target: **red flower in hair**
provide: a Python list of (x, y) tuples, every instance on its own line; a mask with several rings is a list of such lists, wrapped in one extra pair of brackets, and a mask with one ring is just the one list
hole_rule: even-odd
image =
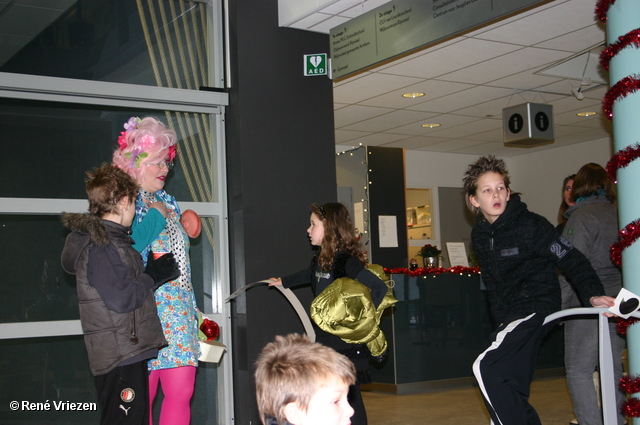
[(124, 132), (121, 132), (119, 137), (118, 138), (117, 143), (118, 141), (119, 149), (121, 150), (127, 147), (126, 134), (128, 133)]
[(168, 158), (169, 162), (172, 162), (174, 159), (176, 155), (177, 151), (177, 149), (175, 145), (171, 146), (170, 146), (168, 150)]

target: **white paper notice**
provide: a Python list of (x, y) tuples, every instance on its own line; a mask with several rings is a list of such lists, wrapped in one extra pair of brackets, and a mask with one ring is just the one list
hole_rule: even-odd
[(460, 266), (465, 267), (469, 267), (468, 259), (465, 246), (463, 242), (456, 243), (454, 242), (447, 242), (446, 244), (450, 262), (451, 267)]
[(379, 234), (379, 247), (398, 247), (397, 226), (397, 220), (396, 216), (378, 216)]
[(364, 211), (363, 202), (358, 202), (353, 204), (354, 208), (354, 219), (355, 229), (357, 229), (357, 233), (359, 234), (364, 232)]

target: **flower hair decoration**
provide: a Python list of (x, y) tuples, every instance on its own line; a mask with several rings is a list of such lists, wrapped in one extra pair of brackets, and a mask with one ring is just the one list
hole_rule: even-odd
[(140, 149), (135, 149), (131, 152), (126, 153), (125, 152), (124, 157), (131, 160), (129, 166), (132, 167), (139, 168), (140, 166), (141, 161), (147, 157), (149, 153), (145, 152), (144, 152)]
[(176, 146), (174, 145), (173, 145), (168, 148), (168, 158), (169, 162), (172, 162), (176, 156), (177, 150)]
[[(121, 154), (129, 161), (129, 167), (134, 168), (139, 168), (142, 161), (149, 156), (149, 152), (155, 152), (163, 146), (156, 146), (157, 141), (154, 136), (144, 131), (144, 127), (140, 132), (135, 133), (135, 140), (130, 140), (134, 131), (139, 129), (143, 120), (138, 117), (131, 117), (123, 126), (125, 131), (121, 132), (117, 140), (120, 152), (129, 147), (134, 149), (129, 152)], [(174, 145), (168, 147), (167, 158), (169, 162), (173, 161), (177, 153), (177, 147)]]
[(125, 131), (120, 133), (118, 140), (119, 149), (123, 149), (127, 147), (127, 135), (134, 130), (137, 129), (139, 124), (142, 120), (138, 117), (131, 117), (124, 125)]

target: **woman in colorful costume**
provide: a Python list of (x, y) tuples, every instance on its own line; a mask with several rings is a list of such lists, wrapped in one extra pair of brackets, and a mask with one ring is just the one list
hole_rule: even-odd
[[(145, 262), (149, 255), (160, 255), (167, 252), (172, 252), (179, 266), (181, 274), (177, 279), (168, 282), (155, 291), (157, 310), (168, 346), (159, 351), (158, 357), (149, 361), (149, 381), (150, 409), (157, 391), (158, 384), (162, 385), (164, 398), (160, 415), (160, 425), (188, 425), (190, 421), (190, 403), (193, 393), (200, 349), (198, 339), (198, 311), (191, 281), (191, 270), (188, 252), (190, 246), (189, 237), (180, 223), (181, 213), (175, 198), (164, 191), (165, 180), (176, 155), (177, 134), (161, 122), (151, 117), (139, 118), (133, 117), (124, 125), (125, 130), (118, 139), (118, 147), (113, 155), (113, 163), (131, 175), (140, 186), (136, 204), (136, 215), (133, 223), (135, 247), (140, 251)], [(157, 212), (166, 210), (166, 219)]]

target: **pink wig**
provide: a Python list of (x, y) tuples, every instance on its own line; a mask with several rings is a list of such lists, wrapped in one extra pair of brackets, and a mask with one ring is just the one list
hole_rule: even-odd
[(164, 160), (172, 162), (176, 154), (177, 135), (173, 130), (166, 127), (162, 122), (151, 117), (140, 118), (132, 117), (124, 126), (126, 131), (122, 132), (118, 140), (119, 147), (113, 153), (113, 164), (131, 175), (140, 184), (148, 167), (142, 165), (156, 163)]

